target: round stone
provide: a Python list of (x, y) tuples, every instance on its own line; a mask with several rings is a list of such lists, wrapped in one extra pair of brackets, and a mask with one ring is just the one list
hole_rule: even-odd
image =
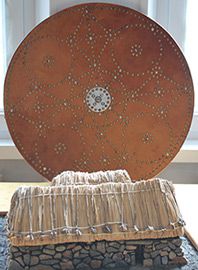
[[(100, 3), (87, 3), (77, 6), (70, 7), (47, 19), (34, 29), (24, 40), (14, 55), (7, 72), (4, 89), (4, 102), (5, 116), (10, 133), (15, 144), (22, 155), (33, 167), (37, 171), (50, 181), (59, 173), (68, 169), (76, 171), (95, 171), (124, 168), (133, 176), (133, 180), (146, 179), (152, 178), (168, 165), (180, 149), (188, 133), (193, 113), (193, 101), (194, 97), (192, 80), (186, 60), (177, 45), (169, 34), (157, 24), (138, 12), (123, 6)], [(64, 31), (60, 30), (64, 24)], [(104, 135), (98, 136), (101, 131)], [(143, 136), (150, 133), (152, 136)], [(55, 147), (61, 142), (61, 146)]]

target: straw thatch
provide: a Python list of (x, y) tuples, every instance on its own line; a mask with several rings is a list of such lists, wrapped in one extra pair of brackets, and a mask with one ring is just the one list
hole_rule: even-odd
[(111, 182), (91, 185), (89, 184), (41, 187), (22, 187), (17, 190), (13, 196), (9, 216), (9, 221), (10, 239), (12, 244), (17, 246), (38, 245), (67, 242), (88, 242), (105, 239), (111, 241), (116, 240), (175, 237), (183, 235), (183, 223), (175, 198), (173, 185), (169, 182), (161, 179), (153, 179), (148, 181), (142, 181), (134, 183), (130, 182)]
[(127, 171), (125, 170), (110, 170), (106, 171), (101, 171), (89, 173), (87, 172), (65, 171), (53, 178), (51, 186), (68, 185), (73, 185), (71, 184), (78, 185), (86, 184), (89, 185), (94, 185), (104, 183), (128, 183), (126, 182), (131, 183), (131, 179)]

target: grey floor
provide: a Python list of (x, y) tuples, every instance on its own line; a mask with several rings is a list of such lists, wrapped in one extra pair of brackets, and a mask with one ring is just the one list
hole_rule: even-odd
[[(134, 266), (129, 268), (129, 270), (158, 270), (162, 269), (181, 270), (198, 270), (198, 253), (187, 239), (184, 236), (183, 241), (183, 247), (185, 255), (188, 261), (188, 263), (186, 266), (180, 267), (161, 267), (157, 266), (153, 268), (146, 268), (142, 266)], [(2, 217), (0, 217), (0, 270), (6, 270), (7, 252), (7, 237), (4, 228), (6, 219)]]

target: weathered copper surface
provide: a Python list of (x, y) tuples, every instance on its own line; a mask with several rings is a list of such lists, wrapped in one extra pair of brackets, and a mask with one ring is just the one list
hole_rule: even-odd
[(5, 114), (9, 129), (16, 146), (24, 157), (35, 169), (49, 180), (63, 170), (68, 170), (92, 171), (125, 168), (133, 179), (150, 178), (160, 172), (176, 155), (185, 139), (190, 126), (193, 110), (193, 85), (187, 64), (180, 50), (172, 38), (157, 24), (140, 13), (125, 7), (108, 4), (84, 4), (63, 10), (42, 23), (31, 32), (20, 45), (13, 58), (8, 70), (5, 85)]

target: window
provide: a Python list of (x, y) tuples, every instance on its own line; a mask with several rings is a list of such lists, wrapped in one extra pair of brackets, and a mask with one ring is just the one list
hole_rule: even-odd
[[(198, 75), (196, 68), (198, 57), (198, 39), (196, 35), (196, 26), (198, 23), (197, 9), (198, 11), (198, 1), (194, 0), (122, 0), (106, 0), (74, 0), (70, 1), (66, 0), (44, 0), (40, 1), (32, 0), (0, 0), (0, 80), (0, 139), (2, 139), (2, 134), (4, 134), (4, 138), (9, 138), (8, 132), (3, 115), (3, 85), (5, 72), (10, 59), (17, 47), (29, 31), (37, 24), (52, 14), (62, 9), (72, 5), (87, 2), (109, 2), (128, 6), (148, 14), (148, 16), (152, 18), (160, 24), (176, 39), (186, 56), (192, 73), (195, 89), (198, 94)], [(189, 139), (198, 140), (198, 95), (196, 94), (195, 113), (191, 131), (188, 137)]]
[(197, 69), (198, 63), (198, 41), (197, 30), (198, 18), (197, 20), (198, 1), (192, 0), (188, 0), (187, 2), (186, 23), (186, 34), (184, 51), (190, 67), (194, 85), (195, 93), (195, 112), (198, 113), (198, 67)]
[(16, 49), (20, 43), (24, 38), (36, 25), (49, 16), (49, 7), (50, 1), (48, 0), (37, 1), (33, 0), (0, 0), (0, 62), (0, 111), (4, 110), (3, 109), (3, 86), (4, 82), (5, 72), (12, 56)]
[(5, 14), (5, 10), (4, 1), (0, 1), (0, 110), (4, 109), (3, 108), (3, 89), (4, 79), (6, 67), (6, 61), (5, 54), (6, 56), (5, 49)]
[(187, 59), (191, 72), (193, 78), (195, 94), (195, 103), (194, 114), (192, 123), (191, 128), (186, 141), (197, 145), (198, 137), (198, 75), (196, 72), (196, 61), (198, 58), (198, 39), (196, 34), (197, 30), (196, 27), (198, 23), (198, 17), (196, 13), (198, 6), (198, 1), (192, 0), (148, 0), (148, 15), (156, 21), (166, 29), (173, 37), (177, 42), (182, 50)]

